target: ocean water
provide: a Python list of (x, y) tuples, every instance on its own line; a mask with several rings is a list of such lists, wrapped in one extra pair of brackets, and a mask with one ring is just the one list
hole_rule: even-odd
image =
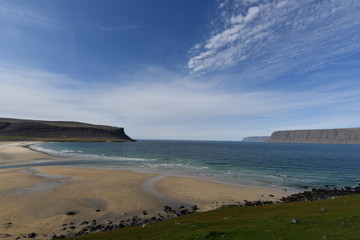
[(59, 165), (69, 165), (79, 167), (110, 168), (130, 169), (140, 171), (158, 172), (171, 175), (181, 175), (204, 178), (242, 185), (260, 186), (298, 190), (307, 187), (322, 187), (326, 185), (334, 187), (355, 186), (360, 183), (360, 145), (310, 144), (262, 143), (232, 142), (198, 141), (165, 141), (143, 140), (133, 143), (44, 143), (33, 145), (33, 149), (41, 151), (64, 158), (57, 160), (41, 160), (27, 165), (30, 166)]

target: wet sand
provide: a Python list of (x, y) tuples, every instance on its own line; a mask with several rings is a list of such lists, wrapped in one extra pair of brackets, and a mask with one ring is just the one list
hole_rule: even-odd
[[(145, 210), (148, 216), (163, 214), (164, 204), (176, 208), (182, 205), (187, 206), (198, 205), (200, 212), (213, 209), (221, 205), (232, 204), (245, 201), (268, 200), (274, 201), (290, 194), (287, 192), (263, 188), (243, 187), (194, 178), (171, 176), (149, 173), (143, 173), (124, 170), (119, 170), (80, 168), (57, 166), (49, 167), (17, 168), (0, 169), (0, 239), (14, 239), (20, 236), (25, 236), (33, 231), (39, 235), (34, 239), (50, 239), (53, 234), (67, 233), (70, 229), (65, 230), (63, 225), (73, 223), (74, 226), (78, 226), (84, 221), (91, 221), (95, 219), (98, 223), (106, 223), (110, 221), (119, 221), (134, 216), (142, 216)], [(25, 147), (30, 143), (0, 143), (0, 166), (15, 164), (23, 164), (43, 159), (57, 159), (49, 155), (33, 151)], [(66, 215), (71, 211), (76, 215)]]

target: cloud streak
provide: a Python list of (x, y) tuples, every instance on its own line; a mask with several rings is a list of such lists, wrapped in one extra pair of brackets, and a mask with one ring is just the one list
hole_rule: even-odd
[[(310, 111), (323, 108), (330, 114), (349, 111), (360, 110), (360, 91), (346, 87), (335, 95), (334, 90), (339, 88), (339, 85), (330, 85), (310, 91), (285, 92), (279, 91), (252, 91), (232, 93), (220, 91), (217, 83), (200, 83), (186, 77), (173, 75), (172, 81), (167, 80), (171, 74), (163, 70), (144, 70), (134, 76), (139, 81), (118, 84), (114, 83), (103, 85), (98, 84), (88, 85), (62, 75), (19, 66), (3, 65), (0, 69), (0, 79), (1, 83), (0, 94), (0, 111), (4, 117), (12, 117), (57, 120), (73, 120), (121, 126), (125, 126), (130, 135), (135, 138), (200, 139), (240, 139), (248, 134), (250, 128), (253, 134), (257, 131), (270, 133), (271, 126), (277, 127), (281, 124), (285, 125), (288, 117), (301, 116), (304, 110)], [(318, 118), (313, 124), (322, 124), (330, 115), (319, 116), (315, 114), (307, 120)], [(300, 122), (306, 126), (310, 122)], [(345, 113), (344, 118), (351, 118)], [(152, 78), (159, 79), (154, 82)], [(352, 112), (351, 119), (355, 116)]]
[(27, 27), (36, 28), (47, 29), (60, 28), (60, 24), (53, 18), (43, 11), (37, 8), (35, 8), (28, 4), (23, 4), (23, 5), (11, 3), (12, 4), (7, 4), (7, 1), (3, 1), (0, 7), (0, 21), (8, 25), (10, 24), (14, 26), (23, 26)]
[(106, 26), (99, 23), (95, 23), (96, 27), (100, 29), (100, 30), (107, 31), (128, 31), (141, 29), (142, 27), (137, 25), (133, 25), (119, 26), (113, 27), (115, 26)]
[[(199, 46), (193, 51), (188, 63), (188, 69), (195, 75), (200, 75), (219, 70), (226, 70), (236, 66), (238, 72), (253, 71), (258, 71), (271, 65), (283, 64), (284, 69), (290, 70), (289, 65), (295, 66), (299, 72), (318, 68), (355, 51), (360, 49), (360, 23), (358, 19), (358, 13), (360, 9), (360, 2), (355, 0), (344, 1), (336, 0), (324, 0), (320, 1), (310, 0), (301, 1), (285, 0), (244, 1), (236, 0), (223, 2), (219, 9), (219, 16), (214, 21), (213, 29), (221, 29), (214, 32)], [(317, 59), (312, 58), (315, 54)]]

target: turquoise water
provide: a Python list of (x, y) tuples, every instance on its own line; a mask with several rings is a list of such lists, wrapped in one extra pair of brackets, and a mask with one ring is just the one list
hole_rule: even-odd
[(322, 187), (326, 185), (339, 187), (348, 186), (354, 186), (360, 183), (360, 145), (291, 144), (275, 143), (216, 142), (210, 141), (160, 141), (144, 140), (133, 143), (42, 143), (32, 147), (38, 150), (55, 155), (68, 157), (60, 160), (45, 160), (34, 162), (32, 166), (47, 165), (69, 165), (81, 167), (114, 168), (131, 169), (141, 171), (159, 172), (167, 174), (173, 174), (207, 178), (231, 183), (293, 189), (300, 189), (304, 187)]

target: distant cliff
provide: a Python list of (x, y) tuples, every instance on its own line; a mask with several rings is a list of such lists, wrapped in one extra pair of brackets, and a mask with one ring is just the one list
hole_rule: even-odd
[(21, 140), (42, 141), (118, 141), (134, 141), (126, 135), (123, 128), (100, 125), (96, 125), (78, 122), (56, 121), (50, 121), (28, 120), (4, 118), (0, 118), (0, 141), (17, 141)]
[(251, 137), (246, 137), (241, 141), (244, 142), (265, 142), (271, 137), (267, 136), (253, 136)]
[(335, 129), (313, 130), (304, 130), (282, 131), (278, 131), (273, 133), (268, 141), (269, 142), (273, 142), (296, 143), (315, 143), (338, 144), (360, 144), (360, 128), (345, 128), (343, 129)]

